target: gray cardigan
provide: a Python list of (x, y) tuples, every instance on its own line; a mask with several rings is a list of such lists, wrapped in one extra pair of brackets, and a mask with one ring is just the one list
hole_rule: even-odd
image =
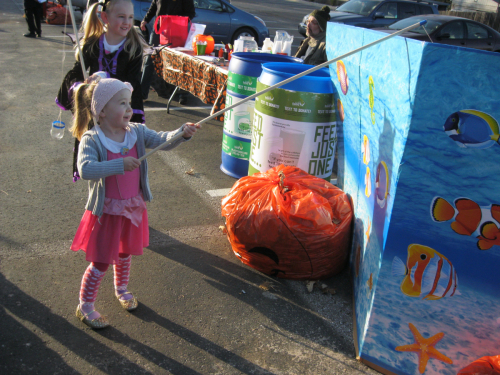
[[(105, 194), (105, 178), (109, 176), (121, 174), (125, 174), (123, 158), (107, 161), (107, 151), (100, 141), (95, 128), (84, 133), (80, 141), (77, 166), (81, 178), (89, 181), (89, 197), (85, 209), (91, 210), (93, 214), (100, 217), (103, 213)], [(137, 123), (129, 123), (130, 128), (137, 133), (137, 140), (136, 144), (137, 148), (138, 158), (142, 157), (145, 153), (147, 148), (153, 149), (183, 131), (183, 126), (175, 131), (169, 132), (158, 132), (149, 129), (144, 125)], [(140, 164), (140, 186), (145, 201), (149, 201), (153, 198), (149, 187), (147, 158)], [(171, 144), (167, 145), (163, 150), (170, 150), (187, 140), (181, 137)]]

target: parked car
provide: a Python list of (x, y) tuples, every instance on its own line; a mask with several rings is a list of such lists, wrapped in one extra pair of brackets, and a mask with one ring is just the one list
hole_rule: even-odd
[[(380, 28), (406, 18), (417, 15), (426, 14), (438, 14), (438, 6), (447, 6), (450, 4), (428, 0), (417, 1), (407, 0), (350, 0), (337, 8), (330, 12), (330, 22), (334, 22), (367, 28)], [(306, 15), (298, 26), (299, 33), (306, 37), (306, 26), (309, 15)]]
[[(260, 47), (265, 38), (269, 37), (269, 31), (265, 23), (261, 18), (241, 10), (230, 4), (230, 0), (194, 0), (196, 16), (192, 21), (198, 23), (206, 25), (205, 34), (210, 35), (214, 38), (215, 43), (232, 43), (241, 36), (253, 36)], [(132, 0), (134, 7), (134, 15), (136, 26), (138, 26), (146, 14), (151, 4), (151, 0)], [(88, 0), (72, 0), (72, 5), (83, 11), (87, 8)], [(154, 18), (148, 26), (148, 31), (151, 32), (154, 24)], [(67, 0), (59, 0), (61, 3), (66, 4)]]
[(387, 33), (392, 33), (419, 22), (422, 20), (428, 20), (424, 27), (420, 27), (404, 33), (401, 36), (413, 39), (430, 42), (484, 50), (489, 51), (500, 52), (500, 33), (492, 28), (478, 22), (459, 17), (440, 15), (427, 15), (410, 17), (392, 24), (386, 28), (375, 29)]

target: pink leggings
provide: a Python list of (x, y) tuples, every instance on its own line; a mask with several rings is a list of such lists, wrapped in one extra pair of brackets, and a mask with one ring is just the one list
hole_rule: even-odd
[[(108, 270), (109, 266), (109, 264), (105, 263), (96, 262), (92, 262), (93, 266), (101, 272), (105, 272)], [(126, 258), (131, 254), (128, 254), (120, 253), (119, 256), (121, 258)]]

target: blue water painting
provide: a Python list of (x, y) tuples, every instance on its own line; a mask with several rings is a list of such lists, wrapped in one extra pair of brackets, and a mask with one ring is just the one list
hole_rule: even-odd
[[(499, 163), (500, 75), (487, 72), (499, 72), (500, 54), (422, 42), (395, 37), (329, 65), (331, 76), (338, 93), (337, 109), (343, 118), (339, 151), (338, 184), (352, 199), (356, 217), (350, 263), (354, 285), (356, 321), (355, 330), (356, 350), (362, 361), (397, 374), (453, 374), (482, 356), (500, 354), (500, 198), (497, 192), (500, 185)], [(327, 55), (332, 59), (386, 36), (380, 32), (328, 22), (327, 37)], [(421, 359), (422, 342), (432, 337), (437, 354), (426, 361)]]

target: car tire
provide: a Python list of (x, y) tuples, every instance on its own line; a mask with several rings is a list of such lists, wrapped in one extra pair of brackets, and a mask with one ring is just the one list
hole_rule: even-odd
[(245, 27), (242, 28), (238, 29), (233, 35), (233, 36), (231, 40), (234, 47), (234, 41), (238, 39), (239, 39), (240, 36), (250, 36), (254, 37), (254, 38), (259, 45), (259, 41), (256, 34), (252, 29)]

